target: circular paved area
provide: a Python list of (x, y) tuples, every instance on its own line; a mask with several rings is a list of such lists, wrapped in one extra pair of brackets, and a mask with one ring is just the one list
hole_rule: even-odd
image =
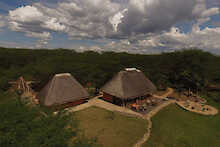
[(181, 102), (176, 102), (177, 104), (178, 105), (184, 109), (192, 112), (198, 113), (204, 115), (214, 115), (218, 114), (218, 110), (215, 108), (209, 105), (202, 105), (199, 103), (194, 102), (190, 101), (189, 102), (183, 101), (179, 101)]

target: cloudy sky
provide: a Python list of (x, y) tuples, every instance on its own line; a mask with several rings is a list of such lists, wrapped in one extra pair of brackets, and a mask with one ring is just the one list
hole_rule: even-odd
[(92, 50), (100, 52), (103, 51), (109, 51), (137, 53), (157, 53), (196, 47), (213, 53), (220, 54), (220, 0), (0, 0), (0, 46), (22, 48), (62, 48), (75, 49), (78, 51)]

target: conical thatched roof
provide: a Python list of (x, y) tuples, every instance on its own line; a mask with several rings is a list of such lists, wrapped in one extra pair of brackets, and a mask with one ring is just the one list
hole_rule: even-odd
[(71, 102), (85, 98), (88, 98), (88, 93), (81, 85), (81, 84), (76, 81), (69, 73), (64, 73), (66, 74), (56, 74), (49, 82), (40, 92), (37, 97), (42, 105), (48, 106), (64, 104), (70, 102)]
[(101, 91), (116, 97), (123, 99), (130, 99), (145, 95), (150, 94), (156, 91), (156, 87), (154, 85), (144, 74), (144, 73), (138, 70), (134, 69), (130, 70), (128, 69), (124, 71), (120, 71), (116, 76), (114, 76), (112, 80), (111, 80), (105, 85), (101, 89)]

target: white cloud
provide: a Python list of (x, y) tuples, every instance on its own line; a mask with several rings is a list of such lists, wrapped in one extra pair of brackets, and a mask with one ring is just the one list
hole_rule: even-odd
[(9, 11), (9, 18), (8, 16), (9, 24), (9, 28), (14, 31), (23, 32), (24, 32), (26, 36), (35, 38), (39, 38), (42, 42), (43, 39), (44, 41), (47, 40), (51, 38), (50, 31), (61, 31), (65, 29), (65, 26), (61, 25), (57, 20), (57, 18), (53, 18), (45, 15), (35, 7), (33, 6), (24, 6), (11, 11)]
[(121, 22), (122, 24), (122, 18), (124, 17), (124, 13), (127, 12), (127, 9), (124, 9), (124, 10), (117, 13), (112, 17), (111, 16), (109, 20), (112, 25), (115, 32), (118, 32), (118, 26)]
[(200, 15), (200, 16), (197, 20), (199, 24), (202, 24), (211, 20), (210, 17), (211, 16), (219, 14), (219, 8), (209, 8), (211, 9), (207, 9), (203, 11)]
[(216, 28), (208, 28), (208, 27), (202, 30), (201, 31), (199, 27), (196, 23), (195, 25), (190, 33), (181, 33), (179, 29), (174, 27), (168, 32), (165, 32), (161, 34), (155, 34), (145, 39), (140, 41), (140, 39), (137, 44), (136, 42), (136, 47), (138, 44), (139, 48), (145, 49), (144, 48), (152, 49), (152, 48), (161, 50), (162, 51), (176, 50), (184, 48), (191, 48), (195, 47), (207, 50), (215, 50), (220, 49), (220, 44), (219, 40), (220, 36), (220, 27)]
[[(8, 21), (9, 19), (9, 28), (14, 31), (24, 32), (26, 36), (30, 37), (39, 38), (38, 44), (42, 45), (46, 45), (49, 39), (51, 39), (51, 32), (61, 32), (67, 34), (72, 39), (112, 39), (121, 39), (121, 42), (110, 42), (107, 46), (103, 46), (107, 48), (93, 46), (86, 49), (99, 51), (106, 50), (137, 52), (143, 53), (148, 52), (158, 52), (162, 50), (176, 49), (195, 46), (203, 48), (207, 48), (209, 47), (216, 48), (220, 45), (216, 42), (219, 35), (218, 28), (206, 28), (200, 31), (199, 25), (210, 20), (210, 16), (219, 14), (219, 8), (215, 7), (207, 8), (206, 0), (122, 0), (97, 0), (66, 0), (64, 1), (60, 1), (52, 7), (47, 6), (42, 3), (35, 3), (31, 6), (25, 6), (9, 11)], [(186, 34), (173, 27), (176, 24), (185, 21), (197, 21), (197, 27), (195, 24), (191, 32)]]
[(219, 14), (219, 8), (211, 8), (206, 10), (200, 15), (203, 17), (209, 17), (213, 15)]
[(72, 38), (76, 39), (85, 38), (97, 39), (98, 38), (110, 38), (119, 37), (128, 38), (135, 35), (152, 33), (153, 32), (158, 32), (171, 29), (170, 28), (175, 24), (182, 21), (200, 19), (203, 21), (207, 20), (209, 16), (219, 13), (218, 8), (213, 8), (207, 9), (205, 0), (135, 0), (131, 0), (122, 2), (121, 0), (85, 0), (81, 1), (77, 0), (70, 0), (66, 1), (61, 1), (54, 7), (48, 7), (40, 3), (34, 3), (33, 6), (27, 6), (21, 7), (9, 12), (10, 29), (23, 32), (29, 31), (30, 32), (37, 32), (54, 31), (66, 33)]
[(4, 27), (5, 25), (6, 27), (6, 21), (4, 17), (0, 15), (0, 28)]
[[(168, 52), (176, 50), (180, 50), (184, 48), (198, 48), (203, 49), (209, 51), (215, 51), (219, 50), (218, 53), (220, 53), (220, 44), (219, 40), (220, 36), (220, 27), (214, 28), (208, 28), (208, 27), (202, 30), (199, 27), (196, 23), (193, 27), (192, 32), (186, 33), (181, 32), (178, 28), (173, 27), (168, 31), (158, 34), (153, 34), (153, 33), (148, 36), (142, 37), (137, 39), (134, 43), (130, 43), (130, 41), (126, 39), (119, 42), (111, 41), (106, 45), (98, 48), (96, 49), (100, 52), (105, 51), (126, 52), (133, 53), (148, 54), (152, 53), (152, 54), (164, 52)], [(86, 47), (83, 51), (88, 50), (90, 50), (90, 47)]]
[(49, 20), (44, 23), (46, 24), (42, 24), (42, 27), (52, 30), (57, 31), (61, 31), (65, 30), (65, 26), (60, 24), (57, 19), (58, 18), (53, 18), (49, 19)]
[(36, 7), (30, 6), (23, 6), (21, 7), (16, 9), (12, 11), (9, 11), (10, 20), (13, 21), (24, 22), (28, 22), (41, 21), (43, 18), (44, 17), (42, 12), (39, 11)]
[(220, 5), (220, 1), (218, 0), (206, 0), (207, 6), (208, 8), (215, 7), (219, 7)]
[(31, 32), (30, 32), (26, 34), (28, 35), (26, 36), (31, 37), (44, 39), (50, 38), (50, 33), (48, 32), (39, 33)]
[(0, 28), (5, 26), (5, 22), (0, 20)]

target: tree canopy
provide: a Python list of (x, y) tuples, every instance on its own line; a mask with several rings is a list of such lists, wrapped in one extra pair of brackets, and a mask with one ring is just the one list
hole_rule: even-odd
[(5, 94), (1, 94), (0, 99), (0, 112), (1, 110), (0, 117), (1, 122), (0, 125), (0, 146), (5, 147), (76, 147), (80, 146), (83, 147), (87, 147), (94, 146), (95, 142), (82, 138), (83, 139), (77, 139), (77, 141), (71, 142), (72, 138), (76, 137), (77, 131), (77, 122), (74, 118), (74, 114), (68, 114), (68, 115), (63, 112), (58, 113), (58, 115), (54, 115), (47, 110), (47, 113), (43, 112), (41, 108), (36, 106), (37, 107), (31, 107), (27, 105), (14, 95)]
[(196, 49), (193, 49), (155, 55), (143, 55), (123, 53), (106, 52), (100, 53), (89, 51), (82, 53), (78, 53), (72, 50), (59, 49), (55, 50), (46, 50), (16, 49), (8, 49), (2, 48), (0, 51), (0, 89), (4, 91), (8, 89), (9, 87), (8, 81), (16, 80), (20, 76), (24, 76), (25, 79), (39, 81), (41, 82), (33, 86), (36, 91), (38, 91), (45, 85), (54, 74), (58, 73), (69, 72), (84, 86), (91, 82), (92, 87), (100, 88), (118, 72), (127, 67), (135, 67), (143, 71), (150, 80), (158, 86), (159, 85), (181, 88), (202, 89), (209, 83), (220, 83), (220, 57), (204, 51)]

